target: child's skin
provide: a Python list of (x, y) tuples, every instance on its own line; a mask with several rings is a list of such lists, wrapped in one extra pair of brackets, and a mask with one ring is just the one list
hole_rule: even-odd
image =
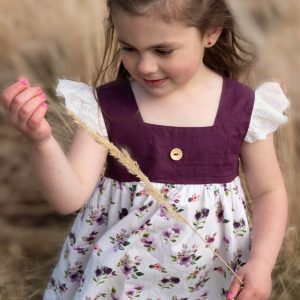
[(51, 126), (44, 117), (46, 112), (47, 106), (43, 106), (46, 97), (40, 97), (41, 94), (46, 94), (37, 87), (31, 87), (26, 77), (21, 79), (4, 90), (2, 103), (6, 113), (12, 125), (22, 132), (28, 144), (33, 173), (38, 181), (39, 187), (45, 197), (52, 206), (59, 212), (63, 214), (69, 214), (79, 210), (92, 193), (101, 173), (108, 152), (106, 148), (98, 144), (80, 128), (76, 129), (71, 145), (66, 156), (52, 134)]
[[(68, 153), (65, 155), (52, 135), (51, 129), (45, 118), (46, 108), (43, 104), (45, 98), (39, 96), (43, 93), (37, 88), (31, 87), (29, 83), (23, 79), (13, 84), (3, 92), (3, 105), (11, 123), (24, 134), (28, 143), (34, 173), (39, 182), (40, 188), (47, 199), (58, 211), (65, 214), (73, 212), (81, 207), (93, 191), (101, 172), (108, 152), (104, 147), (97, 144), (81, 129), (77, 129)], [(244, 288), (240, 291), (240, 283), (235, 279), (232, 283), (228, 295), (228, 299), (249, 300), (264, 300), (269, 298), (271, 290), (271, 273), (277, 257), (285, 231), (287, 215), (287, 197), (283, 180), (276, 156), (272, 133), (266, 139), (251, 143), (244, 142), (241, 149), (241, 160), (253, 202), (253, 236), (251, 252), (247, 264), (243, 267), (237, 273), (244, 283)], [(163, 63), (162, 59), (147, 52), (151, 45), (142, 39), (136, 40), (132, 37), (130, 45), (142, 60), (133, 61), (123, 53), (123, 59), (135, 81), (133, 86), (136, 93), (141, 92), (144, 97), (148, 92), (139, 81), (138, 76), (142, 73), (135, 74), (135, 66), (132, 70), (132, 61), (140, 68), (144, 66), (159, 66)], [(155, 36), (152, 19), (144, 17), (129, 17), (143, 23), (143, 36)], [(116, 31), (122, 34), (122, 40), (126, 41), (128, 37), (125, 32), (121, 30), (122, 22), (119, 18), (116, 24)], [(204, 52), (205, 43), (201, 40), (197, 47), (200, 53)], [(174, 86), (170, 86), (171, 90), (179, 86), (176, 81), (179, 75), (174, 78)], [(203, 67), (202, 71), (206, 74), (211, 71)], [(152, 94), (157, 99), (161, 99), (161, 95)], [(145, 103), (139, 102), (142, 111)], [(139, 26), (132, 26), (130, 32), (133, 30)], [(189, 29), (183, 26), (182, 31)], [(138, 33), (131, 36), (139, 37)], [(167, 27), (172, 25), (167, 23)]]

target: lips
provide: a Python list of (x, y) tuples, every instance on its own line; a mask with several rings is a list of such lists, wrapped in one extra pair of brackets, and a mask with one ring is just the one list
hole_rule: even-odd
[(165, 82), (166, 80), (166, 78), (161, 78), (163, 79), (159, 79), (153, 80), (143, 79), (144, 83), (150, 86), (159, 86)]

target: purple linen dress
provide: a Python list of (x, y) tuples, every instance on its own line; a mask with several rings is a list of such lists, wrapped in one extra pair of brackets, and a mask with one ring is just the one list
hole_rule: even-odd
[[(113, 158), (109, 155), (105, 174), (100, 178), (93, 194), (78, 214), (63, 247), (61, 254), (44, 295), (44, 300), (73, 299), (80, 300), (112, 299), (183, 300), (226, 299), (226, 293), (233, 277), (226, 267), (187, 225), (181, 223), (171, 217), (163, 206), (146, 193), (144, 185), (141, 183)], [(153, 184), (205, 239), (207, 243), (213, 246), (235, 271), (246, 263), (251, 245), (249, 224), (247, 219), (245, 197), (238, 173), (240, 149), (242, 142), (247, 139), (252, 142), (258, 139), (256, 132), (260, 112), (264, 110), (265, 102), (249, 88), (235, 81), (224, 78), (222, 92), (214, 126), (193, 128), (165, 126), (145, 123), (142, 119), (128, 79), (107, 84), (97, 89), (103, 116), (102, 121), (106, 128), (109, 139), (116, 145), (127, 149)], [(264, 113), (274, 126), (265, 126), (263, 138), (286, 121), (281, 113), (287, 105), (282, 105), (275, 117)], [(61, 92), (68, 103), (68, 92)], [(81, 90), (87, 88), (81, 84)], [(258, 103), (254, 111), (254, 102)]]

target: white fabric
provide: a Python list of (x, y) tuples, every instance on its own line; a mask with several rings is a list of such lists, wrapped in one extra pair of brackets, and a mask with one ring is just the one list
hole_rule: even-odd
[(81, 82), (66, 80), (59, 79), (58, 84), (56, 90), (56, 95), (65, 98), (65, 102), (67, 109), (74, 113), (77, 116), (91, 129), (95, 131), (101, 135), (106, 137), (108, 136), (106, 128), (102, 114), (100, 109), (94, 96), (93, 87)]
[(245, 138), (245, 141), (253, 143), (257, 140), (261, 140), (266, 139), (267, 135), (273, 132), (281, 125), (287, 122), (288, 118), (283, 113), (289, 105), (289, 101), (281, 88), (279, 83), (275, 82), (265, 82), (255, 90), (255, 100), (250, 122), (247, 134)]

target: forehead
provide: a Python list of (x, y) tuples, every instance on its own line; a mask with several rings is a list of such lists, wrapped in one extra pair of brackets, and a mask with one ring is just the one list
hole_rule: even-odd
[(119, 10), (136, 16), (140, 15), (149, 16), (153, 17), (155, 19), (159, 19), (169, 23), (175, 20), (180, 21), (185, 5), (183, 3), (187, 4), (187, 0), (130, 0), (132, 1), (124, 0), (116, 0), (114, 1), (110, 0), (109, 10), (111, 14)]
[(161, 19), (148, 15), (134, 16), (126, 12), (117, 10), (112, 15), (112, 19), (117, 36), (119, 40), (133, 46), (147, 47), (155, 44), (166, 43), (187, 43), (192, 38), (199, 38), (200, 35), (198, 29), (194, 27), (188, 27), (176, 21), (166, 22)]

